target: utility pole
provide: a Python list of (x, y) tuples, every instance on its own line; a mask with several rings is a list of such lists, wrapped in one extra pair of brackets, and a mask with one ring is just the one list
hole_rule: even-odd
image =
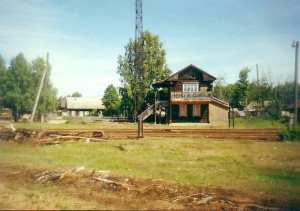
[[(42, 78), (39, 88), (35, 101), (34, 107), (31, 115), (30, 122), (31, 124), (33, 121), (36, 110), (40, 95), (44, 81), (47, 71), (48, 67), (46, 62), (44, 72)], [(48, 55), (49, 55), (47, 52), (47, 57), (48, 59)]]
[[(41, 123), (45, 122), (44, 121), (46, 110), (46, 99), (47, 95), (48, 79), (48, 71), (47, 72), (45, 77), (44, 88), (44, 93), (43, 106), (43, 110), (41, 118)], [(47, 62), (46, 60), (47, 69), (48, 69), (49, 63), (49, 53), (47, 53)]]
[[(262, 106), (260, 100), (260, 88), (259, 75), (258, 64), (256, 64), (257, 77), (257, 81), (258, 93), (258, 100), (257, 104), (259, 108), (260, 114), (261, 112), (261, 108)], [(256, 117), (258, 117), (258, 114), (256, 109)]]
[(295, 90), (295, 94), (294, 98), (295, 96), (294, 107), (294, 128), (296, 128), (297, 124), (297, 118), (298, 114), (297, 116), (298, 111), (297, 113), (298, 107), (298, 55), (299, 41), (293, 41), (292, 47), (296, 48), (295, 49), (295, 75), (294, 82)]

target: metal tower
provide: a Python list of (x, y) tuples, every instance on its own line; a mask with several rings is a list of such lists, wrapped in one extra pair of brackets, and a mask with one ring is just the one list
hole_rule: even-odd
[(142, 0), (136, 0), (136, 24), (135, 35), (135, 39), (138, 40), (142, 39), (143, 33), (143, 23), (142, 6)]
[(135, 66), (134, 75), (135, 79), (134, 94), (134, 121), (138, 120), (137, 119), (137, 113), (140, 109), (141, 105), (141, 98), (143, 98), (143, 94), (141, 91), (142, 87), (143, 73), (143, 25), (142, 4), (142, 0), (136, 0), (136, 16), (135, 37)]

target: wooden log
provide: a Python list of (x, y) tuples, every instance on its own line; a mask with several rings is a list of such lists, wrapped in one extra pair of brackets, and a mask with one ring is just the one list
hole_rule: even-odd
[(87, 142), (106, 142), (106, 140), (99, 138), (92, 138), (81, 136), (63, 136), (57, 135), (50, 138), (42, 139), (41, 138), (40, 143), (44, 144), (47, 143), (49, 144), (52, 143), (56, 141), (61, 141), (74, 140), (78, 141), (79, 140), (85, 140)]
[(123, 184), (104, 178), (100, 177), (94, 177), (91, 179), (96, 180), (102, 182), (106, 184), (117, 186), (122, 186)]

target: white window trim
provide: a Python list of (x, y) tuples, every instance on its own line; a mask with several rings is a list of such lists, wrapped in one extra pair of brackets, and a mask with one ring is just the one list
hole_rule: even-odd
[(189, 93), (194, 92), (198, 92), (199, 90), (199, 83), (183, 83), (182, 90), (182, 92), (187, 92)]

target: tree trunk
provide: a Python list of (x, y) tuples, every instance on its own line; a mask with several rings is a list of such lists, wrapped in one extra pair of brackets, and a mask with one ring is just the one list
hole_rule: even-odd
[(13, 107), (12, 109), (12, 113), (14, 121), (14, 122), (18, 122), (18, 112), (16, 107)]

